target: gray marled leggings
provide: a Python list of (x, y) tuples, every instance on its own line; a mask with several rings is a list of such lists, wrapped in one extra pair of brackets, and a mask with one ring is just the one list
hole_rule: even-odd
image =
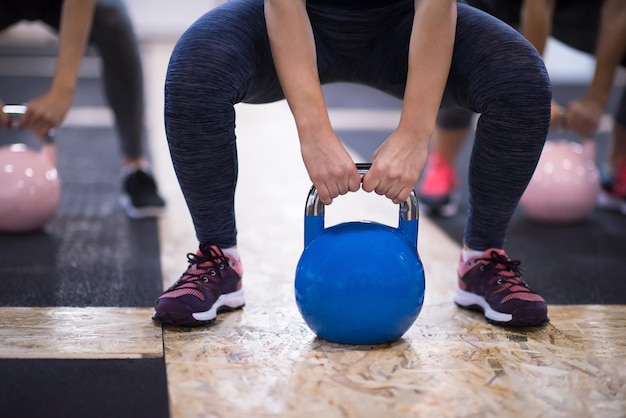
[[(198, 241), (228, 247), (236, 244), (234, 197), (237, 175), (237, 159), (234, 103), (265, 103), (283, 98), (270, 53), (263, 12), (263, 0), (231, 0), (201, 17), (183, 35), (173, 51), (168, 70), (165, 89), (165, 114), (166, 132), (175, 169), (193, 220)], [(549, 126), (551, 91), (549, 81), (542, 61), (532, 46), (510, 27), (477, 10), (459, 3), (454, 55), (442, 106), (464, 108), (481, 114), (471, 159), (469, 176), (470, 202), (464, 240), (471, 247), (478, 250), (503, 246), (511, 217), (537, 163)], [(408, 1), (400, 5), (387, 6), (382, 10), (345, 13), (307, 5), (316, 40), (319, 72), (322, 82), (345, 81), (367, 85), (401, 98), (404, 90), (407, 70), (408, 44), (412, 23), (413, 1)]]

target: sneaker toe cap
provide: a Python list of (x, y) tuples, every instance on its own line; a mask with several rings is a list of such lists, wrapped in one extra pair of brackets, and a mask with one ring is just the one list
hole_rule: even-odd
[(163, 324), (186, 326), (200, 325), (212, 322), (213, 321), (198, 321), (192, 316), (196, 312), (206, 310), (195, 306), (199, 302), (196, 297), (189, 296), (184, 297), (172, 298), (161, 298), (156, 301), (154, 315), (152, 319)]
[(509, 325), (516, 326), (538, 326), (549, 322), (546, 302), (534, 302), (536, 303), (519, 308), (512, 313), (512, 319)]

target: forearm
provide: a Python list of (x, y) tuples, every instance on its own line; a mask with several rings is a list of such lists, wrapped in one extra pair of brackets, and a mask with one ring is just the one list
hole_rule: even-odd
[(305, 0), (265, 0), (265, 14), (267, 27), (273, 58), (280, 83), (295, 120), (302, 141), (308, 131), (325, 127), (330, 128), (330, 123), (318, 74), (315, 45), (311, 25), (307, 15)]
[(450, 69), (456, 24), (456, 2), (452, 0), (417, 0), (415, 6), (415, 13), (409, 48), (409, 62), (406, 87), (398, 130), (410, 134), (409, 136), (425, 141), (429, 140), (430, 134), (434, 128), (436, 117)]
[(608, 101), (613, 83), (614, 74), (621, 61), (626, 53), (626, 0), (605, 0), (602, 11), (595, 56), (596, 60), (596, 64), (594, 74), (587, 95), (590, 98), (598, 102), (604, 107)]
[(78, 75), (88, 39), (91, 27), (95, 0), (64, 0), (63, 5), (60, 25), (59, 42), (59, 51), (51, 90), (56, 91), (73, 92), (76, 86)]
[(520, 33), (536, 48), (540, 55), (544, 53), (547, 40), (551, 33), (552, 27), (552, 22), (556, 0), (524, 0), (521, 11), (520, 28)]

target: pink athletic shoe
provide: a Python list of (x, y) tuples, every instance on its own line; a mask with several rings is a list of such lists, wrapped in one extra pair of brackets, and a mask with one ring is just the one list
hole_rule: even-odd
[(208, 324), (214, 321), (218, 313), (230, 311), (243, 307), (245, 303), (241, 279), (243, 272), (241, 260), (226, 255), (216, 246), (201, 246), (196, 254), (191, 253), (187, 255), (189, 266), (179, 279), (157, 299), (153, 320), (165, 324), (183, 326), (192, 326)]
[(458, 267), (458, 283), (455, 299), (456, 304), (464, 308), (483, 311), (487, 320), (493, 324), (507, 326), (539, 326), (549, 321), (546, 302), (543, 297), (532, 290), (522, 278), (522, 271), (519, 266), (520, 261), (510, 259), (503, 249), (488, 249), (480, 256), (472, 258), (465, 262), (461, 260)]
[(459, 205), (460, 195), (457, 189), (457, 184), (455, 168), (442, 158), (438, 152), (432, 151), (429, 157), (424, 174), (424, 177), (417, 192), (420, 203), (420, 209), (424, 210), (426, 214), (433, 216), (451, 217), (457, 214)]

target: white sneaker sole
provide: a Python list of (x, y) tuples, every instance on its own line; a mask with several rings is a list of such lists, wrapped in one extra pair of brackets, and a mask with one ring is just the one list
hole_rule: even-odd
[(232, 310), (240, 308), (244, 306), (245, 302), (243, 289), (227, 294), (221, 295), (213, 305), (210, 310), (204, 312), (192, 313), (193, 318), (199, 321), (211, 321), (215, 319), (218, 312), (225, 310)]
[(486, 318), (498, 323), (505, 323), (510, 322), (513, 318), (512, 314), (508, 314), (495, 311), (489, 305), (484, 298), (473, 293), (467, 292), (457, 287), (454, 302), (459, 305), (465, 308), (480, 307), (483, 311)]

